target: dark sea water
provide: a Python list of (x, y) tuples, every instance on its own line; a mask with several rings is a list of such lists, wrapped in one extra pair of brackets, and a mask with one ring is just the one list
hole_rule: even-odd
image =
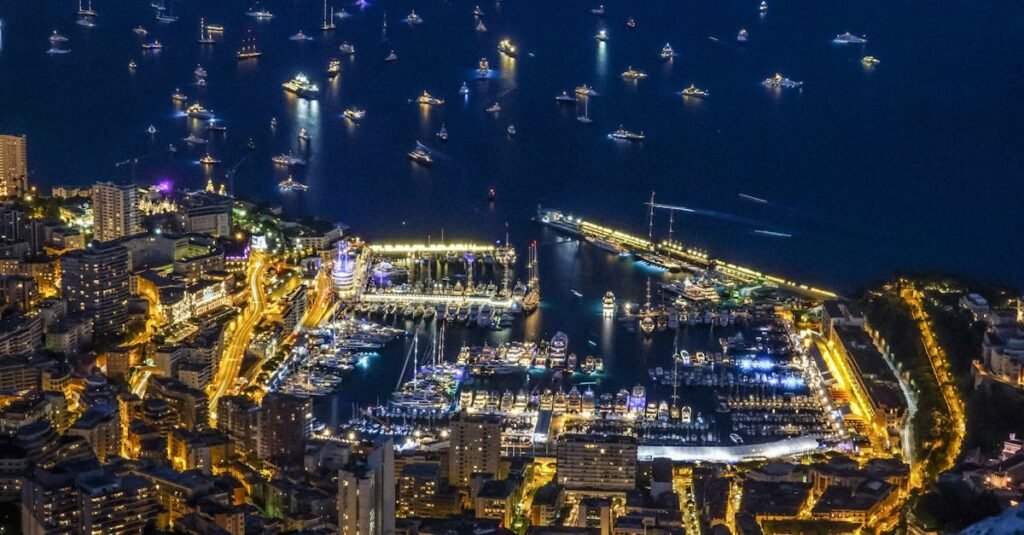
[[(260, 148), (239, 166), (231, 187), (237, 194), (347, 223), (369, 238), (445, 236), (497, 240), (509, 221), (516, 242), (534, 239), (538, 229), (527, 221), (538, 203), (642, 231), (647, 224), (643, 203), (654, 189), (659, 201), (703, 210), (676, 219), (676, 236), (727, 259), (826, 287), (848, 290), (897, 270), (944, 269), (1024, 285), (1021, 204), (1024, 192), (1024, 56), (1020, 39), (1024, 10), (1008, 2), (903, 2), (773, 0), (766, 16), (759, 16), (756, 1), (717, 2), (693, 1), (608, 2), (604, 19), (590, 14), (591, 2), (482, 2), (488, 33), (475, 33), (471, 2), (373, 2), (365, 8), (336, 2), (353, 14), (328, 35), (319, 32), (322, 4), (316, 0), (264, 1), (276, 18), (264, 23), (244, 15), (247, 3), (167, 0), (179, 22), (161, 25), (146, 0), (95, 0), (97, 27), (76, 26), (73, 0), (3, 0), (0, 4), (0, 132), (28, 134), (32, 181), (43, 186), (130, 178), (130, 171), (113, 163), (146, 154), (135, 176), (142, 183), (169, 177), (190, 188), (206, 183), (197, 150), (167, 158), (166, 147), (186, 136), (191, 122), (179, 116), (169, 97), (175, 86), (217, 113), (229, 131), (215, 138), (209, 152), (226, 162), (214, 171), (216, 181), (248, 153), (244, 145), (251, 136)], [(311, 132), (310, 165), (295, 176), (312, 187), (304, 194), (280, 194), (275, 184), (284, 177), (268, 158), (297, 146), (299, 127)], [(576, 111), (552, 98), (584, 82), (601, 92), (588, 109), (596, 123), (588, 126), (575, 122)], [(280, 84), (301, 70), (323, 88), (322, 99), (309, 103), (284, 94)], [(326, 63), (344, 40), (358, 48), (335, 82), (326, 81)], [(233, 57), (247, 29), (252, 29), (266, 55), (256, 62), (240, 63)], [(777, 71), (806, 83), (802, 91), (768, 92), (758, 82)], [(438, 150), (432, 169), (416, 168), (405, 156), (418, 139)], [(212, 48), (196, 44), (199, 16), (228, 28)], [(642, 145), (615, 144), (605, 136), (619, 124), (649, 135)], [(141, 23), (166, 46), (159, 54), (144, 53), (131, 28)], [(71, 38), (68, 55), (49, 56), (47, 37), (54, 28)], [(704, 102), (685, 103), (677, 93), (692, 82), (712, 92)], [(448, 102), (427, 111), (407, 101), (426, 89)], [(835, 46), (829, 41), (842, 31), (868, 35), (868, 45)], [(501, 59), (495, 44), (508, 35), (523, 51), (516, 60)], [(339, 116), (351, 104), (368, 109), (367, 119), (356, 127)], [(476, 62), (486, 56), (495, 70), (487, 81), (474, 81)], [(631, 64), (650, 75), (638, 83), (626, 83), (618, 75)], [(191, 72), (199, 62), (210, 72), (208, 88), (196, 88)], [(665, 64), (657, 55), (667, 41), (680, 56)], [(413, 7), (426, 22), (418, 27), (401, 22)], [(882, 63), (869, 71), (858, 61), (865, 53), (879, 57)], [(452, 137), (444, 147), (432, 135), (445, 123)], [(316, 40), (299, 44), (287, 39), (300, 28)], [(747, 45), (734, 42), (741, 26), (751, 33)], [(497, 100), (505, 110), (496, 117), (483, 111)], [(602, 46), (592, 36), (606, 28), (611, 40)], [(473, 89), (467, 100), (456, 93), (463, 80)], [(789, 239), (763, 236), (756, 229), (792, 234)], [(664, 236), (668, 214), (659, 213), (656, 228)], [(394, 65), (382, 62), (390, 48), (401, 58)], [(769, 200), (766, 205), (743, 200), (739, 192)], [(486, 203), (487, 188), (497, 188), (498, 203)], [(160, 130), (153, 140), (143, 131), (150, 123)], [(511, 140), (504, 131), (510, 123), (520, 132)], [(639, 23), (633, 31), (624, 25), (630, 15)], [(126, 66), (132, 58), (140, 65), (133, 75)], [(268, 127), (271, 116), (281, 121), (275, 132)]]

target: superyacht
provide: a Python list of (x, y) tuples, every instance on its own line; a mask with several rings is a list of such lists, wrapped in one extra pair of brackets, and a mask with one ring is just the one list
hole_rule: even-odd
[(692, 83), (689, 87), (685, 88), (682, 92), (683, 97), (704, 98), (709, 96), (709, 91), (695, 87)]
[(672, 59), (676, 55), (673, 49), (669, 43), (667, 43), (662, 49), (660, 53), (660, 57), (664, 60), (668, 60)]
[(414, 162), (423, 166), (429, 166), (434, 162), (427, 148), (418, 141), (414, 150), (408, 153), (408, 158)]
[(609, 135), (609, 138), (618, 140), (635, 141), (643, 141), (646, 137), (643, 132), (637, 133), (632, 132), (625, 129), (621, 126)]
[(509, 57), (515, 57), (517, 54), (517, 49), (510, 39), (503, 39), (498, 46), (498, 50), (502, 53)]
[(625, 79), (630, 80), (638, 80), (646, 78), (647, 74), (641, 71), (633, 69), (631, 65), (627, 70), (623, 72), (621, 76)]
[(279, 188), (283, 191), (304, 191), (308, 190), (308, 186), (296, 181), (293, 177), (289, 175), (287, 179), (279, 183)]
[(802, 87), (803, 83), (802, 81), (795, 81), (785, 77), (778, 73), (762, 81), (762, 85), (767, 88), (773, 89), (784, 88), (790, 89)]
[(423, 93), (421, 96), (417, 97), (416, 101), (420, 104), (431, 106), (436, 106), (444, 104), (444, 100), (431, 96), (427, 91), (423, 91)]
[(188, 107), (186, 111), (187, 116), (192, 118), (199, 119), (211, 119), (214, 115), (212, 110), (208, 110), (198, 103), (195, 103)]
[(343, 115), (348, 120), (357, 122), (363, 119), (367, 112), (363, 109), (355, 107), (351, 107), (344, 110)]
[(289, 167), (305, 166), (306, 162), (304, 159), (294, 156), (290, 151), (289, 153), (277, 155), (272, 157), (271, 160), (274, 164)]
[(318, 86), (310, 81), (305, 75), (300, 73), (290, 80), (281, 85), (285, 90), (305, 99), (316, 99), (319, 95), (319, 90)]
[(849, 32), (845, 32), (837, 35), (832, 42), (835, 44), (839, 44), (843, 45), (848, 44), (863, 44), (867, 43), (866, 37), (854, 35)]
[(579, 96), (595, 97), (600, 95), (599, 93), (591, 87), (584, 84), (575, 88), (575, 94)]

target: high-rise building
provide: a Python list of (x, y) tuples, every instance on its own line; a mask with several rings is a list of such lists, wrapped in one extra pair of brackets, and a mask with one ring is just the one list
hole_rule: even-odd
[(138, 233), (141, 229), (139, 215), (137, 193), (137, 187), (133, 184), (120, 185), (109, 182), (102, 182), (94, 185), (92, 189), (93, 227), (93, 235), (96, 240), (107, 241)]
[(489, 473), (497, 478), (500, 462), (501, 430), (500, 419), (485, 417), (462, 417), (451, 422), (448, 476), (450, 484), (464, 488), (469, 486), (471, 476), (475, 473)]
[(389, 439), (374, 449), (367, 458), (365, 464), (357, 464), (339, 470), (337, 500), (339, 528), (340, 535), (392, 535), (395, 531), (395, 483), (393, 442)]
[(77, 533), (142, 534), (156, 516), (158, 507), (153, 485), (143, 478), (133, 475), (116, 476), (100, 470), (91, 470), (78, 474), (72, 469), (45, 470), (37, 469), (25, 481), (22, 493), (22, 531), (27, 534)]
[(0, 197), (21, 196), (27, 188), (27, 142), (25, 136), (0, 135)]
[(234, 446), (235, 451), (246, 455), (255, 453), (257, 449), (257, 439), (259, 407), (250, 398), (243, 396), (223, 396), (218, 400), (217, 413), (217, 428), (228, 436)]
[(207, 426), (209, 417), (208, 406), (208, 397), (204, 392), (190, 387), (175, 379), (157, 376), (153, 376), (150, 381), (147, 391), (150, 396), (165, 401), (170, 408), (177, 414), (177, 422), (179, 426), (191, 430), (203, 429)]
[(82, 316), (93, 320), (94, 334), (117, 334), (123, 332), (128, 317), (128, 300), (130, 296), (129, 278), (130, 256), (126, 247), (115, 243), (94, 243), (87, 248), (66, 253), (61, 259), (61, 277), (62, 287), (69, 314)]
[(637, 459), (637, 444), (634, 438), (625, 436), (583, 435), (564, 435), (559, 441), (557, 453), (557, 482), (569, 490), (582, 490), (615, 492), (633, 490), (636, 485)]
[(309, 436), (312, 416), (312, 403), (310, 398), (275, 392), (264, 396), (260, 413), (260, 458), (281, 461), (301, 460), (305, 446), (305, 440)]

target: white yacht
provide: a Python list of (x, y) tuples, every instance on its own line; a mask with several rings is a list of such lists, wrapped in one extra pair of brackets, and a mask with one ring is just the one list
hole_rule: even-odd
[(394, 50), (391, 50), (387, 56), (384, 59), (385, 62), (393, 62), (398, 60), (398, 57)]
[(839, 44), (843, 45), (848, 44), (863, 44), (867, 43), (866, 36), (860, 36), (854, 35), (849, 32), (844, 32), (844, 33), (836, 35), (832, 42), (835, 44)]
[(803, 83), (802, 81), (795, 81), (785, 77), (778, 73), (773, 76), (769, 77), (762, 81), (762, 85), (767, 88), (775, 89), (778, 88), (785, 88), (790, 89), (802, 87)]
[(408, 23), (413, 24), (423, 24), (423, 19), (415, 13), (413, 9), (406, 19)]
[(749, 38), (749, 34), (747, 30), (745, 29), (741, 29), (738, 33), (736, 39), (739, 42), (747, 42)]
[(468, 95), (470, 91), (466, 83), (464, 82), (463, 81), (462, 85), (459, 90), (459, 94), (463, 96), (464, 96)]
[(666, 44), (662, 49), (660, 53), (660, 57), (664, 60), (672, 59), (676, 55), (673, 49), (669, 43)]

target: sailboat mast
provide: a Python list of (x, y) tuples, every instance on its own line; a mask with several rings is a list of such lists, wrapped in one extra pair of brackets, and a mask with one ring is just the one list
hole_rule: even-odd
[(674, 215), (674, 210), (670, 210), (670, 218), (668, 232), (668, 240), (671, 244), (673, 235)]
[(655, 192), (652, 191), (649, 204), (649, 232), (648, 237), (651, 244), (653, 247), (653, 230), (654, 212)]

